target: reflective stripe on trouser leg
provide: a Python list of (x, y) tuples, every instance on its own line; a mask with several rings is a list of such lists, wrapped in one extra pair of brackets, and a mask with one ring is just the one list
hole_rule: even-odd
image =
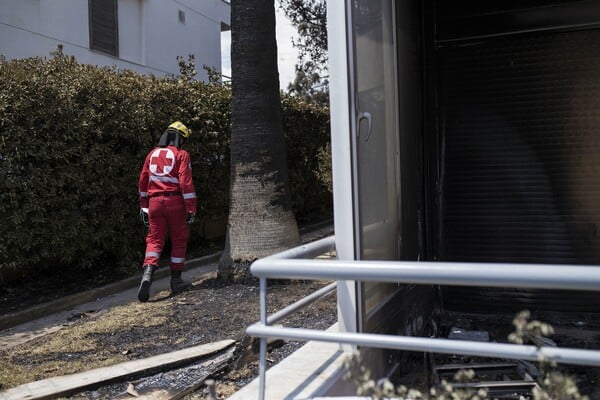
[(152, 265), (157, 266), (160, 258), (160, 253), (159, 253), (152, 251), (148, 251), (145, 253), (144, 264), (144, 265), (148, 265), (148, 264)]
[(144, 265), (148, 264), (158, 266), (160, 256), (164, 247), (167, 230), (168, 222), (164, 212), (164, 203), (157, 197), (155, 198), (150, 198), (149, 205), (149, 231), (146, 237), (146, 247)]

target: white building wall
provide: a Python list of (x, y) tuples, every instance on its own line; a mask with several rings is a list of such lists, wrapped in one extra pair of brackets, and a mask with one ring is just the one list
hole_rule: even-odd
[[(339, 260), (354, 260), (356, 252), (354, 239), (355, 227), (353, 168), (351, 113), (349, 101), (351, 88), (349, 87), (350, 75), (348, 36), (346, 21), (347, 12), (344, 0), (329, 0), (327, 4), (328, 30), (329, 73), (331, 141), (332, 147), (332, 166), (336, 255)], [(352, 281), (338, 282), (337, 296), (338, 300), (338, 318), (340, 331), (347, 332), (356, 332), (358, 328), (357, 312), (358, 306), (356, 294), (356, 283)]]
[(137, 64), (145, 65), (144, 52), (145, 43), (143, 27), (144, 25), (144, 7), (145, 1), (141, 0), (119, 0), (118, 5), (118, 25), (119, 47), (119, 58)]
[[(206, 79), (208, 74), (201, 68), (205, 64), (221, 70), (221, 24), (229, 25), (230, 5), (222, 0), (118, 0), (118, 18), (119, 58), (89, 49), (89, 29), (88, 0), (0, 0), (0, 53), (8, 59), (23, 58), (37, 56), (48, 56), (59, 44), (63, 45), (65, 53), (76, 57), (79, 62), (103, 66), (115, 66), (121, 69), (131, 69), (141, 73), (158, 75), (179, 74), (177, 55), (188, 59), (188, 54), (194, 54), (198, 73), (198, 79)], [(185, 13), (185, 24), (179, 21), (179, 10)]]
[[(220, 50), (221, 22), (229, 23), (229, 5), (220, 0), (174, 0), (169, 7), (164, 6), (166, 0), (145, 0), (146, 40), (146, 63), (164, 70), (179, 72), (176, 56), (182, 56), (187, 60), (189, 54), (195, 54), (198, 74), (204, 79), (206, 72), (201, 68), (205, 64), (221, 71), (221, 54)], [(185, 14), (185, 23), (179, 22), (179, 10)], [(202, 10), (196, 5), (202, 2)]]
[[(54, 50), (59, 42), (74, 48), (88, 47), (89, 39), (87, 13), (87, 2), (76, 0), (61, 0), (57, 1), (47, 0), (0, 0), (0, 53), (10, 59), (37, 56), (46, 56), (49, 52)], [(85, 14), (86, 18), (82, 18)]]

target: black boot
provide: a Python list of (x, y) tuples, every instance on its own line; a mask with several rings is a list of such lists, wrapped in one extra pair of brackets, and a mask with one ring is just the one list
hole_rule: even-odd
[(171, 294), (174, 295), (179, 293), (193, 285), (190, 282), (186, 281), (181, 278), (182, 271), (177, 271), (171, 270), (171, 281), (170, 279)]
[(144, 270), (143, 275), (140, 286), (138, 292), (138, 298), (140, 302), (144, 302), (148, 301), (150, 288), (153, 281), (153, 277), (156, 267), (152, 265), (144, 265)]

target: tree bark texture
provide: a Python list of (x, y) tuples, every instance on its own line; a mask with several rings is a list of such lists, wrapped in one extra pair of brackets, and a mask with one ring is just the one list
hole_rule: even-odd
[(275, 31), (275, 17), (274, 0), (232, 0), (231, 5), (232, 42), (231, 47), (232, 83), (231, 179), (231, 195), (226, 248), (221, 261), (221, 269), (231, 267), (232, 262), (247, 265), (254, 260), (294, 246), (300, 243), (297, 224), (291, 207), (285, 143), (283, 132)]

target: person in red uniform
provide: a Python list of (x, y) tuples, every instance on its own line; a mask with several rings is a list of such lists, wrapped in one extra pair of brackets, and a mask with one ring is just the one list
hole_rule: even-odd
[(171, 275), (170, 286), (172, 295), (178, 293), (192, 285), (181, 277), (184, 266), (190, 224), (194, 221), (196, 210), (196, 194), (192, 179), (192, 170), (190, 157), (187, 151), (180, 148), (183, 143), (191, 134), (191, 130), (179, 121), (170, 124), (162, 135), (157, 146), (147, 154), (139, 179), (140, 213), (141, 219), (150, 228), (146, 237), (146, 247), (142, 278), (138, 292), (138, 299), (145, 303), (149, 298), (151, 285), (165, 242), (166, 233), (170, 233), (171, 244), (170, 265)]

